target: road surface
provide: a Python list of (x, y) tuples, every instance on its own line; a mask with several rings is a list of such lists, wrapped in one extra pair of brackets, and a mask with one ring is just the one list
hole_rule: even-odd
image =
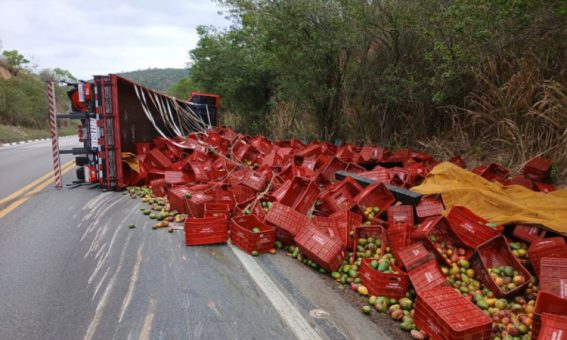
[[(152, 222), (138, 211), (143, 203), (120, 193), (85, 187), (57, 190), (45, 181), (29, 186), (26, 193), (19, 189), (49, 173), (51, 168), (51, 147), (48, 141), (0, 147), (0, 197), (4, 200), (0, 206), (0, 308), (0, 339), (346, 339), (385, 339), (407, 337), (383, 316), (366, 317), (359, 311), (364, 300), (325, 277), (281, 253), (254, 258), (229, 245), (185, 247), (183, 232), (168, 233), (164, 230), (151, 230)], [(74, 180), (74, 172), (71, 167), (63, 178), (67, 184)], [(76, 139), (61, 140), (64, 147), (71, 147)], [(130, 223), (137, 225), (135, 229), (127, 228)], [(62, 157), (63, 164), (72, 158)]]

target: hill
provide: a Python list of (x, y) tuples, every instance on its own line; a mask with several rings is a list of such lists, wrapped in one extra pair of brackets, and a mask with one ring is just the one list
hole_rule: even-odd
[(149, 69), (118, 73), (120, 75), (149, 88), (162, 92), (167, 92), (174, 85), (187, 76), (188, 72), (186, 69), (168, 68), (163, 69), (155, 68), (149, 68)]

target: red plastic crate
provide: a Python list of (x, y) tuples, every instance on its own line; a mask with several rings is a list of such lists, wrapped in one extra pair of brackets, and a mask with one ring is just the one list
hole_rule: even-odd
[(203, 192), (193, 192), (190, 198), (185, 198), (185, 203), (187, 207), (186, 212), (192, 217), (203, 217), (204, 209), (204, 203), (208, 203), (213, 201), (213, 197)]
[(381, 251), (380, 255), (385, 255), (385, 247), (388, 246), (388, 240), (387, 236), (386, 231), (383, 226), (377, 225), (365, 225), (363, 226), (356, 226), (354, 229), (354, 235), (352, 246), (353, 251), (352, 256), (350, 260), (351, 263), (355, 263), (358, 244), (358, 238), (365, 238), (372, 237), (375, 239), (381, 239)]
[(390, 172), (385, 168), (378, 166), (373, 169), (374, 170), (359, 173), (358, 175), (362, 177), (370, 179), (375, 181), (378, 183), (390, 184), (391, 180)]
[(454, 288), (446, 287), (439, 287), (419, 293), (416, 300), (414, 320), (416, 325), (428, 334), (430, 339), (461, 340), (490, 340), (492, 331), (492, 320), (470, 301), (459, 293)]
[(317, 184), (315, 181), (311, 181), (307, 186), (303, 192), (296, 200), (293, 206), (294, 209), (300, 213), (307, 214), (311, 209), (315, 203), (319, 194), (319, 189)]
[[(152, 169), (148, 169), (150, 170), (147, 170), (147, 174), (145, 183), (148, 185), (153, 180), (158, 179), (162, 179), (164, 178), (165, 170)], [(143, 166), (146, 167), (146, 165)]]
[(340, 239), (344, 249), (346, 249), (346, 246), (341, 237), (338, 227), (337, 221), (334, 220), (328, 217), (313, 216), (310, 221), (315, 227), (324, 232), (333, 238)]
[(289, 246), (290, 245), (294, 245), (294, 243), (293, 236), (283, 230), (276, 229), (276, 240), (280, 241), (283, 245)]
[(545, 257), (540, 260), (539, 290), (550, 293), (562, 298), (567, 298), (567, 258), (552, 258)]
[(164, 179), (166, 183), (171, 185), (186, 184), (192, 181), (190, 175), (185, 173), (181, 171), (165, 171), (164, 174)]
[(224, 190), (222, 187), (217, 187), (213, 190), (211, 190), (207, 192), (207, 193), (213, 197), (213, 203), (227, 204), (231, 210), (234, 208), (236, 204), (233, 192)]
[(401, 260), (399, 256), (399, 251), (411, 243), (411, 236), (414, 228), (412, 224), (404, 224), (398, 223), (389, 225), (387, 229), (387, 236), (388, 242), (391, 252), (399, 263)]
[(189, 218), (185, 220), (185, 231), (186, 245), (188, 246), (221, 243), (225, 243), (228, 239), (228, 220), (227, 216), (215, 216), (217, 217), (194, 218)]
[(519, 224), (515, 226), (513, 232), (513, 236), (519, 239), (528, 243), (531, 243), (537, 240), (544, 238), (547, 232), (546, 230), (540, 228), (540, 225), (534, 224)]
[(491, 164), (482, 171), (481, 171), (480, 175), (486, 179), (490, 181), (496, 181), (501, 182), (505, 181), (508, 177), (510, 173), (509, 170), (496, 163), (491, 163)]
[(153, 149), (146, 154), (146, 156), (145, 160), (147, 164), (147, 168), (156, 168), (164, 170), (170, 168), (172, 164), (170, 160), (158, 149)]
[(187, 213), (187, 206), (185, 202), (186, 198), (185, 199), (185, 194), (191, 192), (187, 186), (175, 186), (177, 187), (170, 188), (167, 193), (168, 200), (170, 205), (171, 209), (176, 210), (180, 213)]
[(547, 193), (552, 192), (556, 190), (556, 187), (552, 184), (545, 183), (539, 182), (534, 182), (536, 187), (537, 188), (539, 192)]
[(409, 278), (416, 292), (419, 294), (428, 290), (440, 287), (450, 287), (450, 285), (442, 271), (439, 266), (435, 260), (432, 260), (408, 272)]
[[(256, 217), (252, 215), (247, 215), (245, 216), (232, 217), (230, 227), (230, 238), (232, 242), (247, 253), (251, 253), (256, 250), (259, 253), (264, 253), (273, 248), (276, 234), (276, 229), (263, 223)], [(259, 228), (260, 232), (256, 233), (252, 232), (253, 228)]]
[[(470, 261), (471, 266), (474, 270), (480, 281), (499, 298), (507, 298), (513, 296), (527, 288), (532, 278), (531, 274), (525, 269), (511, 251), (506, 240), (503, 236), (498, 236), (479, 246), (476, 250)], [(526, 278), (525, 282), (512, 290), (505, 292), (500, 289), (489, 275), (489, 269), (498, 266), (511, 266), (522, 275)]]
[(527, 162), (522, 169), (522, 173), (528, 178), (535, 181), (544, 182), (549, 176), (551, 172), (552, 163), (551, 161), (536, 157)]
[(311, 222), (307, 216), (297, 211), (292, 208), (282, 204), (278, 202), (274, 202), (272, 206), (268, 212), (266, 216), (265, 221), (277, 227), (277, 228), (282, 229), (288, 233), (293, 236), (297, 235), (301, 230), (307, 227), (312, 226)]
[(421, 266), (430, 261), (435, 260), (435, 256), (429, 251), (425, 247), (422, 243), (417, 242), (403, 248), (398, 251), (398, 256), (402, 265), (406, 271), (410, 271), (416, 268)]
[(536, 301), (534, 308), (533, 317), (532, 335), (532, 339), (538, 339), (538, 338), (542, 324), (542, 317), (543, 313), (548, 313), (556, 315), (563, 317), (567, 317), (567, 300), (546, 292), (539, 292)]
[(330, 237), (329, 235), (315, 227), (308, 227), (303, 229), (294, 237), (294, 241), (300, 249), (303, 254), (326, 270), (330, 272), (334, 271), (339, 268), (345, 258), (346, 255), (340, 240)]
[(392, 269), (398, 272), (397, 274), (393, 273), (383, 273), (373, 269), (370, 265), (371, 259), (362, 259), (359, 271), (359, 276), (363, 285), (367, 288), (370, 295), (379, 296), (384, 296), (394, 298), (401, 298), (406, 296), (409, 288), (409, 279), (407, 274), (394, 265), (391, 265)]
[(529, 189), (532, 190), (534, 189), (534, 185), (532, 181), (532, 180), (529, 179), (522, 175), (518, 175), (511, 178), (510, 179), (509, 185), (519, 185)]
[(326, 163), (326, 164), (320, 171), (324, 178), (330, 182), (333, 182), (337, 181), (335, 176), (335, 172), (344, 170), (348, 167), (347, 163), (335, 157), (333, 157), (330, 161)]
[(233, 192), (236, 204), (241, 205), (249, 202), (253, 200), (256, 196), (256, 191), (248, 187), (240, 185), (236, 185), (231, 187), (232, 192)]
[(396, 200), (390, 191), (386, 187), (383, 183), (375, 183), (368, 186), (358, 193), (354, 199), (360, 211), (364, 211), (368, 207), (378, 207), (381, 213), (385, 211), (387, 207), (396, 202)]
[(391, 206), (387, 208), (387, 216), (389, 224), (395, 224), (400, 223), (414, 225), (414, 207), (411, 205), (397, 205), (395, 206)]
[(321, 203), (317, 205), (317, 210), (327, 214), (331, 214), (342, 211), (349, 210), (355, 205), (354, 198), (363, 188), (354, 180), (350, 177), (346, 177), (346, 178), (332, 186), (333, 187), (320, 195), (318, 201)]
[(441, 216), (444, 209), (443, 203), (440, 199), (429, 197), (422, 199), (416, 206), (416, 214), (419, 221), (422, 221), (427, 218), (435, 216)]
[(338, 212), (331, 215), (329, 217), (337, 222), (337, 228), (340, 237), (342, 241), (346, 246), (346, 250), (351, 250), (353, 243), (353, 236), (349, 235), (351, 231), (354, 231), (355, 227), (360, 225), (362, 222), (362, 217), (359, 215), (351, 211), (345, 211), (341, 212)]
[(165, 179), (155, 179), (150, 182), (150, 186), (154, 195), (155, 196), (162, 197), (166, 195), (166, 183)]
[(151, 147), (151, 143), (147, 142), (138, 142), (140, 143), (135, 143), (136, 153), (136, 155), (144, 155), (149, 152)]
[(476, 215), (473, 212), (466, 208), (461, 206), (454, 206), (450, 211), (447, 217), (447, 219), (456, 235), (461, 239), (464, 244), (472, 248), (475, 248), (481, 244), (497, 236), (501, 235), (504, 229), (501, 225), (494, 228), (489, 227), (485, 225), (489, 221)]
[(421, 240), (426, 248), (430, 251), (434, 253), (438, 260), (448, 266), (451, 264), (449, 260), (443, 257), (441, 253), (437, 249), (436, 245), (431, 241), (430, 237), (435, 236), (437, 242), (450, 242), (456, 247), (465, 249), (465, 258), (470, 258), (473, 253), (472, 249), (466, 246), (458, 237), (450, 226), (446, 218), (442, 217), (435, 217), (429, 218), (422, 222), (418, 228), (412, 233), (412, 238), (415, 240)]
[(250, 170), (243, 176), (241, 180), (241, 184), (246, 186), (256, 191), (261, 191), (266, 187), (267, 183), (267, 177), (254, 171)]
[(563, 258), (567, 258), (567, 245), (564, 238), (560, 236), (556, 237), (541, 239), (531, 243), (530, 247), (528, 249), (528, 256), (531, 264), (539, 278), (540, 268), (540, 262), (542, 258), (547, 257)]
[(448, 161), (462, 168), (466, 168), (466, 164), (464, 160), (459, 156), (455, 156), (448, 160)]
[(554, 314), (548, 313), (542, 313), (542, 320), (541, 327), (539, 333), (538, 340), (567, 340), (567, 316), (562, 316)]
[(219, 216), (227, 215), (225, 216), (230, 216), (230, 212), (231, 208), (228, 204), (220, 203), (205, 203), (204, 206), (204, 216), (206, 217)]
[(211, 163), (208, 161), (204, 162), (200, 161), (192, 161), (186, 160), (182, 168), (183, 170), (188, 172), (191, 176), (194, 181), (199, 182), (207, 182), (211, 180)]

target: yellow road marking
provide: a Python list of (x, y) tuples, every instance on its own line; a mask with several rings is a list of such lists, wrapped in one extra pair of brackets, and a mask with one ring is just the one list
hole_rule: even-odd
[[(1, 205), (12, 200), (16, 198), (43, 181), (47, 179), (51, 176), (53, 176), (53, 172), (52, 171), (48, 173), (30, 183), (1, 200), (0, 201), (0, 205)], [(66, 167), (71, 166), (75, 163), (71, 160), (63, 165), (62, 167), (62, 171), (66, 169)]]
[[(27, 194), (0, 211), (0, 219), (2, 218), (21, 205), (31, 198), (31, 197), (51, 184), (55, 182), (53, 177), (40, 184), (32, 190), (27, 193)], [(62, 169), (62, 175), (67, 173), (74, 168), (71, 166), (67, 166), (68, 162), (65, 169)], [(74, 165), (74, 161), (70, 161), (73, 163), (70, 165)]]

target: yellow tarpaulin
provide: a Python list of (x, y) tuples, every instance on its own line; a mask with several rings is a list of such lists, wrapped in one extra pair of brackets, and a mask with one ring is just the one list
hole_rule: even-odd
[(130, 169), (131, 169), (137, 173), (139, 173), (140, 172), (140, 168), (138, 159), (137, 159), (136, 155), (133, 154), (128, 152), (122, 152), (122, 161), (128, 165)]
[(549, 193), (536, 192), (519, 185), (504, 186), (499, 183), (489, 181), (480, 176), (459, 167), (449, 162), (444, 162), (434, 167), (422, 184), (410, 190), (423, 194), (441, 194), (447, 210), (456, 205), (464, 206), (480, 216), (498, 224), (529, 223), (540, 224), (554, 231), (567, 235), (567, 189), (559, 190)]

